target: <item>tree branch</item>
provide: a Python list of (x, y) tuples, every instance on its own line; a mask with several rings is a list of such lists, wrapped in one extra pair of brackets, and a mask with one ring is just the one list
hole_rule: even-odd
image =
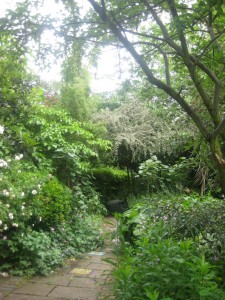
[[(218, 34), (213, 36), (210, 35), (211, 39), (207, 45), (205, 47), (200, 55), (199, 54), (197, 58), (199, 61), (206, 52), (211, 45), (217, 40), (218, 40), (219, 37), (224, 33), (225, 33), (225, 29), (223, 30)], [(218, 47), (220, 48), (219, 44)], [(210, 30), (206, 31), (209, 32), (209, 31)]]
[(142, 41), (144, 42), (138, 42), (132, 43), (132, 45), (139, 44), (143, 44), (147, 45), (152, 46), (157, 49), (158, 49), (158, 50), (162, 55), (164, 60), (165, 68), (165, 76), (167, 85), (171, 86), (170, 77), (169, 66), (169, 62), (166, 52), (162, 50), (161, 46), (154, 43), (146, 42)]
[(225, 130), (225, 116), (223, 119), (217, 127), (210, 135), (210, 139), (215, 139), (218, 135), (222, 133), (223, 130)]
[[(173, 19), (174, 20), (179, 37), (181, 44), (181, 45), (183, 52), (183, 60), (185, 64), (188, 69), (193, 82), (201, 97), (215, 125), (218, 125), (218, 119), (217, 114), (214, 108), (215, 108), (219, 98), (220, 92), (220, 85), (218, 81), (218, 78), (215, 77), (211, 70), (210, 70), (198, 61), (197, 61), (195, 57), (190, 55), (189, 52), (187, 45), (186, 39), (184, 34), (182, 26), (183, 26), (181, 22), (176, 8), (174, 0), (169, 0), (168, 2)], [(214, 102), (213, 106), (206, 92), (197, 76), (195, 68), (195, 63), (208, 74), (209, 74), (211, 79), (215, 82), (216, 86), (215, 87)]]
[(144, 4), (145, 4), (147, 8), (150, 12), (157, 24), (160, 28), (167, 43), (168, 44), (179, 53), (180, 56), (183, 56), (182, 50), (180, 48), (170, 37), (165, 26), (162, 22), (160, 18), (159, 18), (157, 13), (154, 9), (148, 2), (147, 0), (142, 0)]
[(174, 1), (175, 0), (169, 0), (168, 3), (173, 19), (176, 23), (176, 27), (179, 37), (181, 44), (183, 55), (183, 57), (187, 66), (189, 63), (190, 65), (189, 54), (188, 48), (185, 36), (183, 31), (182, 24), (180, 21), (176, 8)]
[(179, 93), (178, 93), (171, 87), (155, 77), (145, 61), (143, 59), (137, 52), (133, 45), (129, 41), (122, 33), (116, 24), (112, 21), (108, 15), (104, 15), (101, 6), (94, 0), (88, 0), (98, 15), (103, 19), (106, 24), (111, 30), (117, 38), (129, 52), (142, 69), (150, 83), (161, 89), (178, 102), (180, 105), (193, 120), (206, 140), (208, 140), (209, 136), (209, 132), (200, 118)]

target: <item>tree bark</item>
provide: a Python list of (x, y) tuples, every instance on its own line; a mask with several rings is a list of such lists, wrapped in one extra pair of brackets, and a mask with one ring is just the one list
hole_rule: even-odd
[(218, 136), (215, 138), (211, 139), (209, 143), (211, 152), (212, 155), (214, 160), (215, 166), (218, 172), (220, 182), (219, 183), (220, 186), (223, 194), (225, 194), (225, 162), (222, 150), (221, 143)]

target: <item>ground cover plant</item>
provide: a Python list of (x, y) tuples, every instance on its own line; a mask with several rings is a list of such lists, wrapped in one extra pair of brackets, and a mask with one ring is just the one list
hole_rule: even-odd
[(122, 254), (118, 267), (114, 274), (116, 299), (206, 299), (225, 299), (225, 279), (224, 272), (225, 250), (224, 238), (225, 232), (224, 226), (225, 204), (219, 199), (215, 199), (209, 195), (202, 198), (195, 194), (190, 196), (182, 195), (167, 195), (145, 196), (134, 204), (134, 199), (129, 203), (133, 203), (133, 207), (122, 215), (118, 216), (120, 225), (118, 231), (121, 240)]

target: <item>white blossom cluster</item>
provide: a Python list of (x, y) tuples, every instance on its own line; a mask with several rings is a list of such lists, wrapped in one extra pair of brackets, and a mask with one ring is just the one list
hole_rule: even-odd
[(7, 166), (8, 168), (8, 164), (7, 161), (6, 161), (2, 159), (0, 159), (0, 167), (6, 168)]
[(0, 125), (0, 134), (3, 134), (4, 132), (4, 126)]
[(15, 160), (19, 160), (23, 158), (23, 154), (17, 154), (19, 155), (15, 155)]
[(5, 189), (2, 191), (3, 196), (4, 195), (5, 196), (9, 196), (9, 191)]

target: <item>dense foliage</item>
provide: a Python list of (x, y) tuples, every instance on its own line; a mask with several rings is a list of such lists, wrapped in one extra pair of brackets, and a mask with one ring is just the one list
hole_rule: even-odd
[(225, 288), (224, 260), (225, 250), (224, 239), (225, 229), (223, 218), (225, 207), (223, 202), (210, 196), (201, 198), (196, 195), (188, 196), (173, 196), (169, 195), (158, 195), (130, 201), (131, 209), (119, 217), (119, 225), (118, 234), (121, 240), (122, 252), (118, 268), (114, 273), (116, 299), (184, 299), (225, 299)]
[(1, 68), (1, 79), (3, 88), (1, 89), (0, 150), (0, 269), (18, 275), (48, 274), (54, 266), (61, 265), (67, 257), (76, 256), (83, 252), (94, 249), (102, 244), (102, 240), (99, 234), (99, 224), (100, 218), (96, 216), (106, 212), (105, 207), (101, 204), (98, 193), (94, 190), (90, 180), (90, 170), (93, 161), (98, 160), (98, 151), (104, 151), (109, 148), (109, 143), (91, 132), (91, 124), (80, 123), (63, 110), (51, 105), (46, 99), (43, 91), (26, 71), (26, 63), (20, 52), (10, 53), (19, 60), (13, 65), (7, 43), (1, 45), (2, 59)]
[[(225, 206), (223, 201), (210, 195), (224, 197), (225, 188), (224, 81), (224, 5), (222, 1), (187, 0), (151, 1), (103, 1), (88, 0), (90, 6), (82, 8), (80, 1), (62, 0), (65, 10), (60, 11), (60, 16), (47, 15), (42, 11), (43, 1), (20, 1), (16, 10), (8, 11), (7, 17), (0, 19), (0, 203), (0, 270), (17, 275), (48, 274), (53, 267), (63, 264), (65, 259), (96, 248), (103, 243), (99, 230), (100, 216), (107, 213), (105, 205), (112, 201), (127, 201), (130, 209), (121, 215), (117, 215), (119, 225), (117, 234), (120, 241), (121, 256), (114, 274), (115, 297), (119, 300), (182, 300), (189, 299), (198, 300), (225, 299)], [(127, 58), (125, 70), (132, 70), (131, 79), (124, 83), (118, 91), (110, 95), (93, 96), (90, 91), (87, 56), (93, 66), (102, 48), (108, 45), (127, 50), (133, 60)], [(37, 54), (44, 67), (49, 53), (54, 54), (55, 58), (64, 57), (61, 82), (49, 89), (27, 67), (28, 54)], [(54, 32), (54, 42), (48, 38)]]

